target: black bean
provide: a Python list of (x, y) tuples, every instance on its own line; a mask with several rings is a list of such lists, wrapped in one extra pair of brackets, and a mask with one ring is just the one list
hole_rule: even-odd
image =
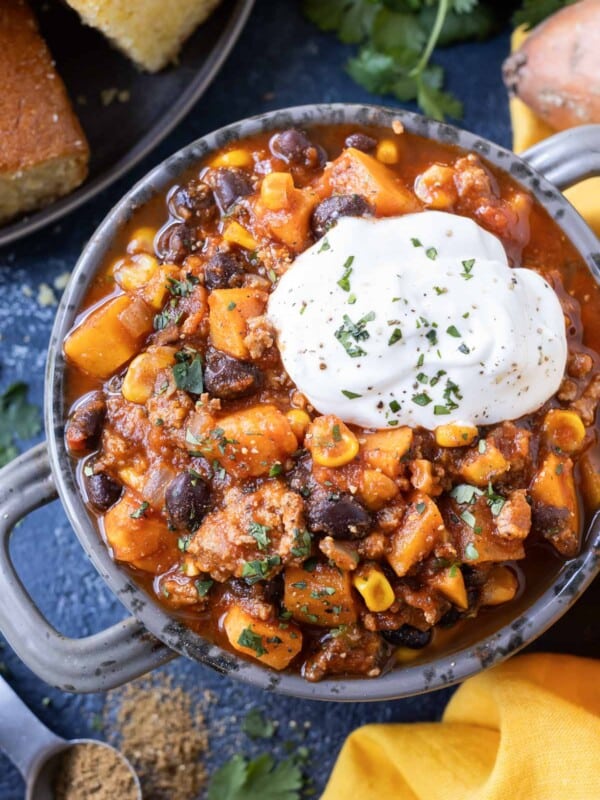
[(172, 524), (179, 529), (196, 530), (209, 509), (210, 503), (210, 490), (206, 481), (201, 477), (186, 471), (174, 478), (167, 488), (165, 496), (166, 509)]
[(456, 607), (452, 607), (443, 615), (438, 624), (442, 628), (451, 628), (463, 617), (459, 611)]
[(119, 500), (122, 492), (122, 486), (116, 481), (104, 472), (99, 472), (85, 477), (85, 485), (89, 501), (98, 511), (106, 511)]
[(184, 260), (186, 256), (193, 252), (194, 246), (197, 238), (194, 230), (184, 223), (180, 222), (176, 222), (165, 227), (160, 233), (157, 241), (156, 248), (159, 256), (166, 261), (176, 263), (180, 263)]
[(269, 143), (272, 154), (290, 164), (312, 167), (322, 166), (327, 161), (327, 154), (321, 146), (313, 144), (304, 132), (297, 129), (289, 129), (273, 135)]
[(319, 490), (312, 492), (306, 503), (307, 524), (310, 531), (326, 533), (334, 538), (351, 540), (360, 539), (367, 535), (373, 523), (369, 514), (358, 501), (348, 494), (329, 493)]
[(228, 355), (218, 350), (211, 348), (206, 351), (204, 374), (204, 385), (206, 390), (210, 395), (223, 399), (241, 398), (257, 391), (263, 383), (263, 375), (259, 368), (253, 364)]
[(345, 141), (345, 147), (358, 149), (364, 152), (368, 152), (374, 149), (377, 144), (377, 140), (363, 133), (357, 132), (348, 136)]
[(217, 252), (209, 261), (205, 269), (204, 279), (205, 285), (209, 290), (227, 288), (238, 287), (242, 285), (244, 274), (243, 265), (233, 254), (229, 253)]
[(284, 160), (289, 163), (300, 163), (304, 161), (304, 153), (313, 145), (304, 132), (296, 129), (289, 129), (274, 135), (270, 141), (270, 150), (275, 156)]
[(169, 195), (168, 202), (169, 210), (173, 216), (185, 221), (190, 219), (194, 216), (205, 222), (210, 220), (217, 212), (213, 193), (210, 187), (202, 181), (193, 179), (183, 187), (175, 187)]
[(431, 640), (431, 630), (422, 631), (412, 626), (406, 624), (395, 630), (385, 630), (381, 631), (383, 638), (389, 643), (395, 646), (401, 646), (413, 649), (421, 649), (427, 646)]
[(206, 181), (211, 187), (220, 209), (222, 213), (226, 213), (239, 199), (252, 193), (253, 187), (248, 174), (241, 169), (237, 168), (217, 168), (209, 172), (206, 176)]
[(101, 433), (106, 410), (104, 398), (100, 392), (94, 392), (80, 405), (76, 408), (68, 421), (66, 431), (66, 438), (69, 448), (73, 451), (91, 450), (97, 446)]
[(333, 195), (327, 198), (317, 205), (312, 213), (311, 222), (312, 229), (316, 237), (319, 238), (326, 234), (329, 229), (333, 226), (340, 217), (348, 216), (353, 217), (360, 217), (372, 215), (373, 212), (371, 207), (361, 195), (353, 194), (349, 195)]

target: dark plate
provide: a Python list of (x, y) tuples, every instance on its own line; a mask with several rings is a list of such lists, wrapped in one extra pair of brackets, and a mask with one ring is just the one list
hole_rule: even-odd
[[(91, 155), (88, 179), (78, 189), (47, 207), (0, 228), (0, 246), (16, 240), (58, 219), (88, 200), (129, 170), (167, 135), (205, 91), (237, 39), (251, 11), (254, 0), (223, 0), (214, 12), (183, 46), (178, 63), (155, 74), (142, 73), (123, 55), (113, 48), (99, 32), (82, 24), (74, 11), (56, 0), (34, 0), (32, 4), (37, 14), (41, 30), (55, 58), (57, 69), (64, 81), (90, 144)], [(126, 93), (126, 103), (114, 96), (115, 91)]]

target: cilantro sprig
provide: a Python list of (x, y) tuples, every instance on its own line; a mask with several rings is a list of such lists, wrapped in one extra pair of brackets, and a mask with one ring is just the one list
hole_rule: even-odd
[[(431, 61), (438, 49), (459, 42), (485, 39), (497, 31), (507, 19), (511, 5), (487, 0), (326, 0), (303, 0), (304, 14), (323, 31), (335, 33), (342, 43), (359, 45), (358, 53), (349, 60), (346, 68), (351, 77), (364, 88), (376, 94), (391, 95), (403, 102), (415, 100), (425, 114), (439, 120), (449, 116), (457, 118), (462, 117), (462, 103), (451, 93), (444, 90), (444, 69)], [(536, 25), (551, 14), (576, 0), (523, 0), (521, 8), (513, 15), (513, 24)]]
[(304, 783), (300, 767), (292, 758), (275, 763), (271, 755), (265, 753), (250, 761), (238, 754), (227, 762), (213, 775), (208, 791), (207, 800), (298, 800)]
[(41, 429), (40, 411), (38, 407), (28, 402), (27, 398), (28, 392), (28, 386), (23, 382), (17, 382), (8, 387), (0, 396), (0, 468), (18, 456), (19, 451), (15, 439), (30, 439), (37, 435)]

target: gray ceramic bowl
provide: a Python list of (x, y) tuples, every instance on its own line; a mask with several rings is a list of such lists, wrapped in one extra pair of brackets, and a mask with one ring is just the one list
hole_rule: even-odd
[[(298, 107), (270, 113), (227, 126), (191, 144), (158, 166), (136, 185), (108, 215), (82, 253), (58, 310), (49, 349), (45, 401), (47, 443), (34, 448), (0, 471), (0, 629), (19, 656), (40, 678), (66, 691), (85, 692), (104, 690), (126, 682), (180, 654), (254, 685), (305, 698), (353, 701), (391, 699), (428, 691), (455, 683), (506, 658), (533, 640), (564, 614), (600, 570), (600, 514), (590, 524), (580, 556), (555, 567), (554, 571), (530, 586), (521, 598), (494, 613), (482, 615), (477, 624), (469, 626), (444, 649), (420, 656), (420, 660), (373, 680), (327, 680), (313, 685), (297, 675), (277, 673), (229, 654), (190, 631), (133, 582), (125, 570), (110, 558), (78, 491), (63, 436), (65, 419), (63, 342), (74, 321), (88, 287), (118, 231), (142, 205), (176, 181), (183, 170), (225, 144), (256, 133), (286, 127), (330, 123), (389, 125), (398, 117), (408, 131), (475, 151), (506, 171), (536, 196), (577, 247), (596, 278), (600, 279), (600, 242), (559, 191), (582, 178), (600, 174), (600, 126), (589, 126), (559, 134), (519, 156), (462, 130), (402, 111), (370, 106), (340, 104)], [(18, 520), (37, 507), (55, 498), (57, 491), (83, 548), (105, 581), (134, 616), (94, 636), (73, 641), (57, 633), (41, 615), (19, 580), (9, 555), (8, 539)]]

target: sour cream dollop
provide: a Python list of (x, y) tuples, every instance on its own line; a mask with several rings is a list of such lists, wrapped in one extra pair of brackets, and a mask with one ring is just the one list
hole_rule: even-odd
[(298, 257), (270, 296), (268, 314), (276, 330), (284, 367), (295, 384), (321, 414), (335, 414), (346, 422), (377, 429), (400, 425), (422, 426), (429, 429), (451, 422), (490, 424), (519, 417), (538, 409), (559, 387), (565, 368), (567, 348), (563, 311), (555, 292), (541, 276), (529, 269), (510, 268), (501, 242), (470, 219), (433, 210), (399, 217), (382, 219), (342, 218), (326, 236)]

